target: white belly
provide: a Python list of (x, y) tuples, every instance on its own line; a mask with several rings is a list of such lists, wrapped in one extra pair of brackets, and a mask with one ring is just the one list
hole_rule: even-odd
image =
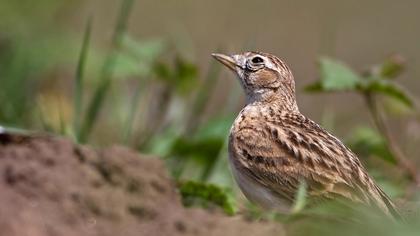
[(230, 156), (229, 160), (233, 175), (241, 190), (248, 200), (268, 210), (272, 210), (286, 213), (290, 211), (291, 206), (289, 202), (281, 198), (271, 190), (260, 184), (238, 170), (235, 166)]

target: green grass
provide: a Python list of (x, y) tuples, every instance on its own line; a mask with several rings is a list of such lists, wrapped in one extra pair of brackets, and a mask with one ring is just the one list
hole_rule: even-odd
[(74, 121), (73, 128), (76, 135), (76, 139), (78, 142), (81, 138), (81, 122), (83, 109), (84, 79), (85, 70), (87, 59), (89, 45), (91, 37), (92, 21), (92, 16), (88, 21), (86, 25), (83, 42), (79, 57), (78, 63), (75, 80), (74, 99), (74, 113), (73, 117)]
[(116, 26), (114, 32), (112, 43), (112, 48), (109, 53), (102, 68), (101, 72), (99, 85), (96, 89), (87, 109), (87, 112), (82, 125), (79, 137), (79, 142), (86, 142), (90, 135), (92, 131), (94, 125), (97, 120), (100, 111), (103, 105), (106, 95), (110, 88), (114, 69), (116, 61), (118, 56), (118, 52), (122, 45), (122, 41), (126, 30), (129, 17), (134, 1), (135, 0), (124, 0), (122, 3)]

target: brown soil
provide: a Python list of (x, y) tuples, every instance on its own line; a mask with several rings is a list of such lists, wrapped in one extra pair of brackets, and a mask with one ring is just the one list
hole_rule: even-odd
[(32, 137), (19, 135), (0, 134), (0, 235), (11, 236), (76, 235), (122, 235), (126, 236), (137, 235), (247, 235), (285, 235), (281, 225), (268, 222), (249, 222), (239, 216), (229, 217), (220, 212), (209, 212), (203, 209), (194, 208), (186, 209), (182, 205), (173, 183), (169, 178), (162, 162), (157, 158), (142, 156), (131, 150), (121, 147), (114, 147), (98, 150), (83, 146), (76, 145), (66, 139), (41, 136)]

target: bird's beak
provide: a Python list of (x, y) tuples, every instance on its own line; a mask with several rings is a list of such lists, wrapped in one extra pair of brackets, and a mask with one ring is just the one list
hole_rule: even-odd
[(224, 55), (225, 54), (212, 53), (211, 55), (217, 60), (226, 66), (233, 71), (236, 72), (236, 68), (238, 65), (236, 61), (232, 56)]

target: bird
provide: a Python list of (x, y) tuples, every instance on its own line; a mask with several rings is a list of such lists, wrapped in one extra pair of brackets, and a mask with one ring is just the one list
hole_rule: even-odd
[(211, 54), (214, 58), (235, 73), (238, 78), (246, 96), (246, 104), (236, 118), (230, 130), (228, 146), (229, 161), (234, 178), (247, 199), (265, 209), (283, 212), (290, 212), (296, 197), (296, 193), (303, 182), (306, 187), (307, 199), (316, 199), (320, 201), (342, 199), (372, 207), (381, 211), (392, 218), (401, 216), (394, 204), (384, 191), (377, 185), (357, 156), (337, 138), (331, 134), (315, 122), (300, 113), (296, 100), (295, 85), (294, 77), (290, 68), (283, 60), (269, 53), (251, 51), (238, 54), (229, 55), (217, 53)]

